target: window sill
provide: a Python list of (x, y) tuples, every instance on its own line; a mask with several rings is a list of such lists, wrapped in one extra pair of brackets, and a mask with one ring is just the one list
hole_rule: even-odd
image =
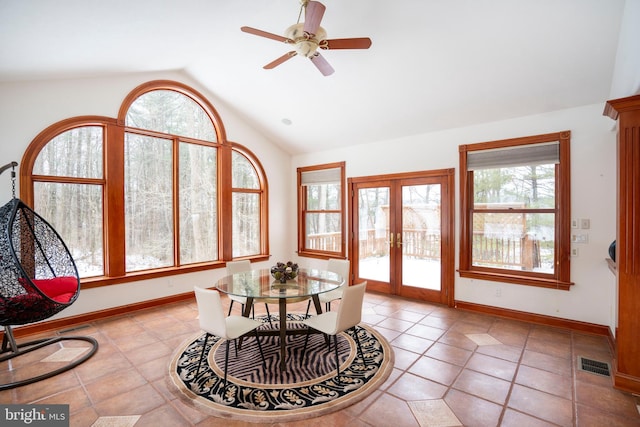
[(490, 281), (516, 284), (568, 291), (574, 283), (558, 281), (554, 279), (549, 279), (510, 274), (486, 272), (482, 272), (471, 270), (462, 270), (457, 270), (461, 277)]
[(303, 257), (323, 259), (328, 259), (332, 258), (341, 259), (346, 259), (345, 255), (341, 253), (333, 252), (326, 252), (314, 251), (316, 252), (308, 251), (298, 251), (298, 256)]
[[(127, 283), (158, 278), (191, 273), (207, 270), (212, 270), (225, 267), (226, 261), (216, 261), (214, 262), (188, 265), (177, 268), (171, 267), (161, 269), (132, 272), (122, 276), (114, 277), (109, 277), (105, 276), (81, 278), (81, 288), (87, 289), (117, 284)], [(269, 259), (269, 255), (260, 255), (248, 258), (253, 262), (265, 261)]]

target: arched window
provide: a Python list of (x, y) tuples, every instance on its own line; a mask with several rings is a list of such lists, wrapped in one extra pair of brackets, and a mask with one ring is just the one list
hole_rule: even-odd
[(222, 123), (215, 110), (205, 98), (190, 88), (176, 82), (156, 81), (144, 84), (133, 90), (123, 102), (117, 119), (95, 116), (76, 117), (56, 123), (37, 136), (25, 152), (21, 167), (21, 197), (53, 225), (70, 248), (84, 282), (98, 284), (152, 277), (210, 268), (237, 257), (259, 259), (268, 257), (266, 177), (258, 160), (244, 147), (227, 141)]
[(233, 258), (252, 256), (262, 253), (266, 253), (266, 248), (261, 246), (264, 242), (259, 237), (262, 233), (262, 227), (267, 225), (261, 219), (266, 211), (265, 185), (266, 181), (262, 175), (262, 167), (255, 161), (250, 158), (245, 148), (232, 151), (232, 182), (233, 234)]

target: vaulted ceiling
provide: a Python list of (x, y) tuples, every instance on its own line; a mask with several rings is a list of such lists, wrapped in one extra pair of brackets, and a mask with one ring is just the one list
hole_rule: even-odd
[(321, 23), (330, 38), (371, 37), (373, 44), (368, 50), (335, 50), (322, 52), (336, 72), (325, 78), (306, 58), (296, 57), (269, 71), (262, 67), (291, 49), (285, 44), (239, 31), (241, 26), (249, 26), (280, 35), (299, 18), (300, 0), (0, 0), (0, 82), (105, 76), (158, 70), (182, 70), (269, 138), (293, 154), (384, 140), (600, 102), (609, 96), (624, 0), (320, 0), (327, 8)]

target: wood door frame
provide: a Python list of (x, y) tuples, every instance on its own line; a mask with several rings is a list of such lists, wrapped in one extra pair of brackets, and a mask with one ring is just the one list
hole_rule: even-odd
[(418, 178), (440, 178), (446, 186), (446, 191), (442, 191), (441, 200), (443, 225), (441, 231), (442, 251), (441, 255), (442, 295), (441, 302), (450, 307), (454, 307), (455, 293), (455, 282), (454, 278), (455, 266), (455, 168), (434, 170), (359, 177), (348, 178), (347, 183), (349, 204), (348, 209), (349, 215), (348, 224), (349, 228), (348, 235), (348, 253), (353, 267), (355, 261), (353, 257), (356, 252), (355, 248), (358, 243), (358, 234), (356, 218), (357, 213), (355, 209), (357, 203), (354, 185), (373, 181), (391, 181)]

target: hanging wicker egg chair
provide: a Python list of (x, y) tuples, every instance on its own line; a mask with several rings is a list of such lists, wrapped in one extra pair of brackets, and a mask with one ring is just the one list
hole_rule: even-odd
[[(33, 383), (66, 371), (89, 359), (97, 351), (98, 343), (93, 337), (65, 336), (58, 336), (17, 344), (11, 327), (41, 321), (49, 318), (72, 304), (78, 297), (80, 290), (80, 280), (75, 263), (67, 247), (57, 232), (41, 217), (19, 199), (15, 198), (15, 169), (11, 173), (14, 181), (14, 198), (0, 208), (0, 325), (5, 328), (0, 353), (0, 363), (40, 348), (67, 340), (79, 340), (89, 342), (92, 346), (82, 356), (59, 368), (41, 375), (5, 384), (0, 384), (0, 390), (12, 388)], [(17, 163), (13, 162), (0, 168), (0, 174), (10, 167), (16, 168)]]

